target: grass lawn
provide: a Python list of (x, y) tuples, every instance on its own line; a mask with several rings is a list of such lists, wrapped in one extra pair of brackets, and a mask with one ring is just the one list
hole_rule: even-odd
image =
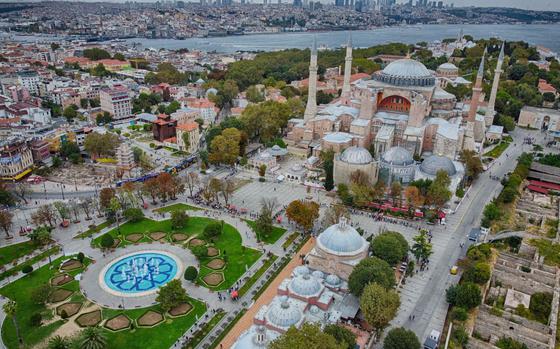
[(2, 280), (9, 276), (14, 275), (18, 273), (27, 265), (32, 265), (42, 260), (47, 258), (51, 255), (58, 253), (60, 249), (58, 246), (55, 246), (24, 262), (19, 264), (12, 268), (8, 267), (6, 271), (0, 273), (0, 280)]
[(0, 267), (4, 266), (11, 263), (11, 262), (31, 253), (38, 247), (34, 242), (30, 241), (26, 241), (24, 242), (0, 248)]
[(283, 244), (282, 247), (285, 249), (287, 249), (300, 234), (298, 232), (294, 232), (289, 236)]
[[(199, 273), (198, 283), (203, 285), (213, 290), (224, 290), (230, 287), (245, 273), (246, 269), (255, 263), (260, 257), (262, 253), (258, 251), (241, 245), (242, 241), (240, 234), (234, 227), (228, 224), (224, 224), (224, 228), (222, 233), (218, 239), (214, 242), (214, 246), (220, 250), (220, 254), (219, 258), (226, 258), (227, 265), (223, 271), (225, 279), (220, 285), (212, 287), (205, 284), (202, 280), (203, 277), (214, 271), (205, 265), (215, 257), (204, 257), (200, 259), (201, 267)], [(206, 218), (199, 218), (207, 221), (207, 224), (214, 220)], [(199, 217), (190, 217), (189, 224), (191, 220)]]
[(202, 210), (201, 208), (190, 205), (183, 203), (176, 203), (178, 204), (174, 204), (157, 209), (153, 210), (156, 212), (160, 213), (164, 213), (176, 211), (186, 211), (190, 210), (197, 211)]
[[(234, 227), (228, 224), (224, 224), (224, 230), (220, 237), (214, 242), (214, 246), (220, 250), (220, 258), (224, 257), (224, 250), (227, 260), (227, 264), (223, 272), (225, 277), (225, 281), (219, 285), (214, 287), (207, 286), (203, 283), (202, 278), (212, 272), (213, 270), (204, 266), (214, 257), (201, 258), (201, 265), (198, 282), (214, 290), (222, 290), (231, 287), (245, 271), (245, 266), (249, 267), (259, 259), (261, 252), (241, 245), (242, 241), (240, 234)], [(122, 236), (126, 236), (135, 233), (139, 233), (164, 232), (168, 234), (167, 241), (171, 241), (171, 233), (183, 233), (190, 236), (201, 235), (205, 227), (209, 224), (216, 221), (212, 219), (203, 217), (190, 217), (187, 224), (184, 228), (176, 229), (171, 229), (171, 220), (155, 221), (147, 218), (135, 223), (129, 222), (122, 225), (120, 229)], [(115, 237), (119, 236), (116, 228), (108, 233)], [(99, 246), (101, 236), (94, 240), (94, 246)], [(139, 242), (149, 242), (153, 241), (146, 236)], [(118, 246), (124, 246), (131, 243), (124, 241)]]
[[(37, 344), (47, 337), (63, 324), (63, 320), (58, 320), (47, 325), (38, 327), (30, 326), (30, 317), (35, 313), (42, 313), (44, 318), (51, 317), (53, 312), (42, 305), (37, 304), (31, 300), (32, 291), (39, 286), (48, 283), (51, 278), (56, 274), (63, 258), (53, 261), (53, 269), (49, 269), (48, 265), (42, 267), (34, 271), (28, 275), (0, 289), (0, 294), (17, 302), (17, 318), (20, 328), (20, 332), (24, 340), (25, 345), (29, 347)], [(13, 323), (10, 319), (6, 319), (3, 323), (2, 330), (2, 339), (8, 348), (17, 348), (18, 344)], [(63, 286), (65, 288), (73, 290), (78, 290), (78, 281), (73, 281)], [(74, 276), (83, 270), (79, 269), (67, 273)]]
[(87, 230), (86, 231), (76, 235), (74, 238), (77, 239), (82, 238), (86, 238), (98, 233), (99, 232), (110, 225), (109, 222), (106, 221), (102, 223)]
[(510, 143), (511, 142), (505, 141), (507, 140), (502, 140), (500, 143), (491, 150), (482, 155), (494, 158), (498, 158), (508, 147)]
[(538, 248), (539, 252), (545, 259), (545, 263), (551, 265), (560, 266), (560, 244), (556, 244), (548, 240), (542, 239), (531, 239), (529, 243)]
[(256, 222), (251, 220), (245, 219), (243, 219), (264, 243), (269, 244), (274, 244), (286, 231), (286, 229), (280, 227), (274, 226), (271, 234), (267, 236), (258, 236), (261, 234), (258, 234), (256, 227)]
[[(115, 332), (105, 329), (103, 331), (107, 339), (107, 349), (119, 349), (123, 348), (132, 349), (145, 349), (143, 348), (165, 349), (170, 348), (173, 343), (189, 328), (193, 325), (196, 320), (196, 316), (201, 317), (206, 312), (206, 307), (204, 303), (194, 299), (190, 299), (189, 302), (194, 307), (187, 315), (175, 318), (167, 317), (166, 320), (153, 328), (144, 328), (136, 327), (133, 331), (127, 330)], [(107, 309), (102, 309), (103, 319), (108, 319), (120, 314), (124, 314), (133, 320), (137, 319), (149, 310), (162, 311), (158, 305), (146, 308), (129, 310)]]

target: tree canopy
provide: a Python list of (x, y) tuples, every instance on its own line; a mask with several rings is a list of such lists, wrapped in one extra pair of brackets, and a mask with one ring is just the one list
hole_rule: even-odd
[(385, 337), (383, 345), (383, 349), (421, 349), (421, 344), (417, 337), (415, 333), (402, 327), (398, 327), (390, 330)]
[(390, 265), (383, 260), (376, 257), (369, 257), (359, 262), (353, 269), (349, 277), (348, 283), (350, 292), (356, 296), (360, 296), (367, 284), (374, 282), (388, 289), (393, 288), (395, 283), (395, 277), (394, 272)]
[(364, 289), (363, 293), (360, 297), (360, 307), (368, 324), (373, 327), (377, 334), (379, 336), (382, 331), (396, 315), (400, 304), (400, 300), (398, 295), (394, 290), (390, 290), (376, 283), (369, 283)]
[(371, 243), (373, 255), (385, 261), (391, 265), (395, 265), (404, 259), (408, 253), (409, 247), (408, 243), (404, 237), (400, 233), (389, 231), (376, 236)]
[(297, 348), (318, 349), (346, 349), (347, 347), (337, 342), (337, 341), (332, 335), (322, 332), (318, 325), (306, 322), (299, 329), (293, 326), (291, 327), (283, 334), (271, 343), (268, 347), (270, 349), (293, 349)]

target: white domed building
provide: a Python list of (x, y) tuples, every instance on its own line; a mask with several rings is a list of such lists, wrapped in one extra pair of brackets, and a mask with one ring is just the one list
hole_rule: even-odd
[(309, 268), (321, 271), (328, 274), (334, 274), (343, 279), (347, 280), (354, 266), (360, 261), (368, 256), (369, 243), (352, 227), (348, 224), (346, 219), (343, 217), (340, 222), (329, 227), (317, 237), (315, 246), (306, 257)]
[(349, 184), (352, 173), (359, 170), (365, 173), (368, 177), (369, 184), (372, 184), (376, 182), (378, 178), (378, 168), (377, 163), (368, 150), (362, 147), (353, 146), (346, 149), (340, 154), (335, 155), (334, 160), (334, 170), (333, 176), (335, 185), (342, 183)]
[(414, 178), (416, 170), (416, 162), (411, 154), (407, 149), (397, 146), (391, 148), (381, 156), (380, 163), (380, 177), (384, 182), (386, 184), (390, 185), (394, 180), (405, 184), (411, 182)]

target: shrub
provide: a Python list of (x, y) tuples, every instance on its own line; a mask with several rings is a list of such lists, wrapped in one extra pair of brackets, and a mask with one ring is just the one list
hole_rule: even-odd
[(492, 252), (489, 244), (479, 244), (481, 245), (472, 246), (468, 249), (467, 254), (467, 256), (470, 260), (475, 261), (487, 261), (490, 257)]
[(459, 285), (455, 285), (448, 288), (446, 292), (446, 296), (447, 302), (454, 306), (462, 307), (468, 310), (472, 309), (478, 306), (481, 302), (482, 298), (480, 288), (475, 284), (471, 282), (466, 282)]
[(495, 346), (501, 349), (528, 349), (528, 347), (523, 343), (518, 342), (511, 338), (501, 337), (495, 344)]
[(114, 244), (114, 239), (108, 232), (101, 237), (100, 243), (101, 247), (106, 248), (111, 248)]
[(202, 246), (192, 246), (191, 249), (192, 253), (198, 258), (208, 257), (208, 250), (206, 246), (200, 245)]
[(258, 181), (259, 179), (259, 182), (264, 182), (267, 180), (263, 177), (259, 177)]
[(461, 307), (454, 307), (451, 314), (452, 319), (458, 321), (466, 321), (468, 318), (468, 314), (467, 310)]
[(33, 270), (33, 266), (31, 265), (26, 265), (22, 268), (22, 272), (25, 274), (28, 274), (32, 272)]
[(553, 296), (551, 293), (541, 292), (537, 292), (531, 296), (529, 308), (537, 320), (541, 322), (546, 324), (550, 315), (551, 309), (551, 305), (553, 300)]
[(211, 223), (206, 226), (203, 233), (204, 237), (209, 240), (218, 237), (222, 232), (222, 225), (223, 224), (215, 222), (217, 223)]
[(463, 187), (462, 189), (461, 187), (456, 190), (456, 196), (459, 198), (463, 198), (465, 193)]
[(30, 318), (30, 325), (34, 327), (38, 327), (41, 325), (42, 319), (42, 315), (39, 313), (33, 313)]
[(484, 262), (476, 262), (468, 268), (465, 272), (463, 276), (465, 281), (473, 282), (479, 284), (483, 284), (487, 282), (490, 278), (491, 272), (489, 264)]
[(68, 318), (68, 314), (67, 314), (66, 310), (63, 309), (60, 313), (60, 317), (63, 319), (67, 319)]
[(192, 281), (193, 281), (197, 278), (198, 274), (198, 273), (197, 269), (193, 266), (190, 266), (186, 268), (184, 275), (185, 280)]
[(78, 261), (83, 264), (85, 257), (84, 253), (80, 252), (79, 252), (77, 256)]
[(453, 329), (452, 337), (456, 340), (455, 341), (463, 347), (468, 343), (469, 337), (468, 333), (465, 331), (464, 327), (460, 326)]
[(124, 211), (124, 217), (130, 221), (133, 222), (138, 222), (144, 218), (144, 214), (142, 210), (138, 208), (129, 208)]
[(32, 301), (37, 304), (45, 304), (49, 298), (50, 295), (52, 291), (52, 287), (48, 284), (44, 284), (32, 290), (30, 296)]
[(185, 227), (188, 221), (189, 217), (184, 210), (178, 210), (176, 211), (172, 211), (171, 214), (171, 227), (177, 229)]

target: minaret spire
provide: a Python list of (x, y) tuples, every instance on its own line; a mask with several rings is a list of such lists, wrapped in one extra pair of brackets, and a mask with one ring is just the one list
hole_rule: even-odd
[(350, 98), (351, 90), (350, 82), (352, 65), (352, 38), (350, 32), (346, 46), (345, 67), (344, 74), (344, 78), (341, 96), (344, 102), (348, 103)]
[(314, 36), (313, 45), (311, 51), (309, 71), (308, 86), (308, 96), (306, 108), (304, 115), (304, 121), (307, 121), (315, 117), (317, 110), (316, 94), (317, 92), (317, 73), (318, 69), (317, 62), (317, 43), (316, 36)]
[(485, 125), (488, 126), (492, 125), (495, 112), (495, 104), (496, 100), (497, 92), (499, 85), (501, 73), (503, 72), (502, 67), (504, 58), (505, 40), (502, 44), (501, 50), (498, 57), (497, 65), (495, 71), (491, 92), (488, 105), (485, 116)]
[(477, 74), (476, 79), (475, 85), (473, 89), (472, 97), (468, 117), (468, 121), (473, 122), (475, 121), (480, 97), (482, 90), (482, 82), (484, 74), (484, 65), (486, 53), (486, 49), (485, 48)]

